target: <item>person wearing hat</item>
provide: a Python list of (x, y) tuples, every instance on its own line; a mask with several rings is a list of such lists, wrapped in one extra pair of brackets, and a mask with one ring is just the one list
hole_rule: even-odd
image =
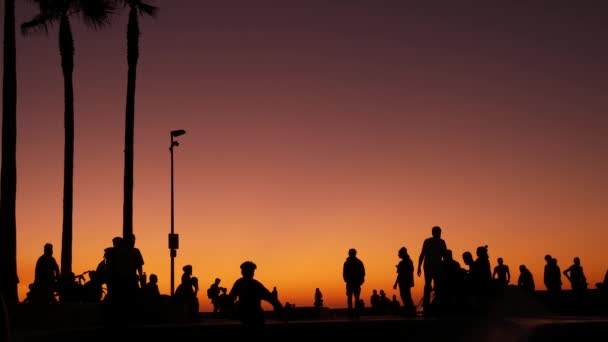
[(264, 325), (265, 321), (264, 315), (264, 311), (262, 307), (262, 299), (273, 305), (276, 312), (282, 309), (282, 305), (278, 299), (273, 297), (271, 291), (266, 288), (263, 284), (254, 278), (254, 274), (257, 267), (252, 261), (245, 261), (240, 266), (242, 277), (236, 280), (231, 289), (228, 295), (231, 302), (237, 302), (235, 307), (237, 311), (236, 313), (243, 325), (250, 327), (258, 327)]

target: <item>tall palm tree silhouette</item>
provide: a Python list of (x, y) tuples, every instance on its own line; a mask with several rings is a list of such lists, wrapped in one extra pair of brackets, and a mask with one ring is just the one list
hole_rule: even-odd
[(4, 23), (3, 81), (2, 120), (2, 156), (0, 174), (0, 272), (2, 276), (0, 282), (0, 293), (8, 304), (18, 303), (18, 295), (17, 286), (18, 282), (16, 252), (16, 140), (17, 136), (16, 121), (17, 84), (16, 79), (16, 50), (15, 27), (15, 0), (5, 0)]
[(124, 182), (123, 223), (123, 237), (130, 236), (133, 232), (133, 195), (134, 173), (134, 132), (135, 110), (135, 98), (137, 67), (139, 55), (139, 39), (140, 35), (139, 22), (139, 16), (147, 15), (155, 18), (159, 8), (141, 0), (120, 0), (124, 6), (129, 6), (129, 18), (127, 26), (127, 54), (128, 70), (125, 121), (125, 159)]
[(39, 12), (34, 18), (21, 25), (22, 34), (26, 34), (34, 30), (42, 31), (48, 34), (48, 27), (59, 21), (59, 47), (64, 84), (64, 126), (65, 132), (64, 161), (64, 188), (61, 263), (61, 274), (67, 274), (72, 271), (72, 237), (73, 183), (74, 139), (74, 105), (73, 82), (74, 58), (74, 43), (70, 21), (70, 17), (79, 16), (88, 28), (99, 29), (109, 24), (109, 19), (113, 9), (112, 2), (107, 0), (31, 0), (38, 6)]

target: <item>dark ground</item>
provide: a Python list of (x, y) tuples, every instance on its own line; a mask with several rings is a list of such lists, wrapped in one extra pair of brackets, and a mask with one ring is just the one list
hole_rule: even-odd
[(147, 323), (127, 324), (126, 320), (133, 318), (128, 315), (116, 325), (108, 326), (100, 322), (98, 304), (61, 304), (36, 307), (21, 304), (13, 310), (13, 322), (11, 332), (11, 342), (31, 342), (46, 341), (79, 342), (160, 341), (216, 339), (232, 340), (240, 338), (263, 339), (267, 341), (313, 339), (319, 341), (366, 341), (376, 338), (409, 341), (510, 341), (519, 342), (532, 341), (571, 340), (581, 341), (608, 340), (608, 297), (592, 290), (584, 300), (575, 298), (566, 290), (558, 297), (550, 297), (547, 293), (537, 292), (532, 298), (517, 291), (509, 291), (505, 296), (494, 302), (490, 309), (482, 314), (472, 315), (458, 312), (446, 317), (430, 316), (405, 317), (390, 315), (374, 315), (367, 311), (357, 320), (349, 320), (344, 309), (325, 309), (320, 313), (311, 308), (298, 308), (279, 319), (269, 312), (267, 323), (263, 328), (253, 331), (245, 328), (236, 320), (212, 317), (210, 313), (201, 313), (197, 322), (188, 322), (174, 311), (170, 318), (154, 324)]

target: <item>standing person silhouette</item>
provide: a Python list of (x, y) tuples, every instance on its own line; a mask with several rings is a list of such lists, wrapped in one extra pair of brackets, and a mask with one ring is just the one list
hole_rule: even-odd
[(175, 303), (183, 306), (186, 311), (188, 316), (187, 318), (192, 321), (197, 321), (199, 314), (199, 305), (197, 296), (198, 292), (198, 278), (193, 276), (193, 269), (191, 265), (186, 265), (182, 267), (183, 273), (181, 277), (181, 282), (176, 289), (172, 298)]
[(497, 260), (498, 265), (494, 267), (492, 278), (498, 282), (501, 286), (506, 286), (509, 284), (510, 280), (511, 277), (510, 272), (508, 265), (505, 265), (502, 257), (499, 257)]
[(545, 259), (546, 263), (544, 267), (544, 283), (547, 289), (551, 293), (556, 293), (560, 291), (562, 287), (561, 274), (560, 267), (558, 266), (557, 259), (552, 257), (551, 255), (547, 254), (544, 259)]
[(572, 290), (576, 292), (580, 292), (587, 289), (588, 283), (581, 264), (579, 256), (573, 259), (573, 264), (565, 270), (564, 269), (563, 273), (570, 282)]
[(210, 299), (213, 306), (213, 316), (218, 316), (220, 307), (219, 302), (220, 288), (219, 283), (220, 285), (221, 279), (216, 277), (214, 281), (207, 290), (207, 297)]
[(438, 226), (434, 226), (432, 229), (432, 237), (425, 239), (421, 251), (418, 261), (417, 274), (419, 278), (421, 275), (421, 268), (424, 262), (424, 278), (425, 280), (423, 296), (423, 309), (427, 314), (430, 307), (430, 298), (431, 292), (436, 283), (440, 273), (442, 259), (447, 249), (446, 242), (441, 237), (442, 229)]
[(403, 304), (404, 314), (411, 315), (415, 315), (416, 311), (416, 308), (413, 301), (410, 288), (414, 286), (414, 265), (407, 251), (406, 247), (401, 247), (398, 252), (398, 255), (401, 260), (396, 267), (397, 267), (397, 277), (393, 286), (393, 290), (399, 288), (401, 300)]
[(263, 326), (265, 322), (264, 313), (262, 306), (262, 300), (266, 301), (273, 305), (276, 312), (282, 309), (282, 305), (263, 284), (254, 278), (254, 274), (257, 267), (252, 261), (245, 261), (240, 266), (242, 277), (236, 280), (231, 289), (228, 295), (232, 303), (238, 298), (237, 315), (244, 326), (253, 328)]
[(36, 263), (34, 284), (36, 291), (38, 291), (40, 301), (43, 303), (52, 303), (56, 302), (55, 294), (54, 293), (57, 288), (58, 283), (60, 279), (60, 270), (55, 258), (53, 256), (53, 245), (47, 242), (44, 246), (44, 250), (43, 255), (39, 257)]
[(346, 288), (347, 302), (349, 317), (354, 318), (359, 318), (359, 312), (358, 307), (353, 305), (353, 296), (354, 298), (354, 303), (359, 303), (362, 283), (363, 285), (365, 278), (365, 268), (363, 262), (356, 257), (357, 253), (356, 249), (352, 248), (348, 250), (348, 256), (343, 265), (343, 279), (346, 284)]

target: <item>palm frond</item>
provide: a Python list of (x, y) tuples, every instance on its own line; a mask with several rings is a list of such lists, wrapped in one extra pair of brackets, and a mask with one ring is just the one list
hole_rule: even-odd
[(147, 15), (151, 17), (155, 17), (157, 15), (159, 8), (156, 6), (149, 4), (144, 3), (138, 0), (137, 9), (140, 15)]
[(21, 24), (20, 28), (23, 35), (27, 35), (33, 32), (42, 32), (48, 35), (49, 26), (51, 26), (57, 18), (52, 15), (42, 13), (37, 15), (32, 19)]
[(115, 1), (105, 0), (81, 0), (75, 2), (74, 6), (79, 12), (85, 25), (94, 29), (99, 29), (110, 25), (110, 19), (112, 14), (113, 16), (115, 9)]

